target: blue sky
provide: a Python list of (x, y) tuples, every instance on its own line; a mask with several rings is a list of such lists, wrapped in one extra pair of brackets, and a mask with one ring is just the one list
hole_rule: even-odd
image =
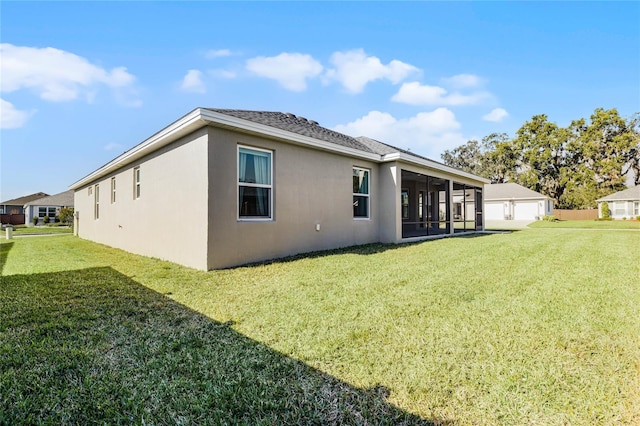
[(366, 135), (438, 160), (443, 151), (496, 131), (511, 134), (535, 114), (545, 114), (560, 126), (590, 115), (597, 107), (616, 108), (625, 117), (640, 111), (640, 3), (634, 2), (237, 2), (1, 2), (1, 103), (0, 200), (5, 200), (40, 191), (52, 194), (66, 190), (69, 185), (198, 106), (291, 112), (317, 121), (322, 125), (356, 136)]

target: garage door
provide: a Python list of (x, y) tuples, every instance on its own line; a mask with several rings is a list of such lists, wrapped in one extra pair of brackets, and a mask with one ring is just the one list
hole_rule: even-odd
[(538, 202), (516, 202), (514, 208), (514, 220), (535, 220), (538, 215)]
[(497, 203), (485, 203), (484, 207), (485, 209), (484, 213), (486, 220), (504, 220), (504, 206), (502, 201)]

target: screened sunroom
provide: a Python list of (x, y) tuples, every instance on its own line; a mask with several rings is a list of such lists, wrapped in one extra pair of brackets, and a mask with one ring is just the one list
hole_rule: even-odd
[(471, 231), (482, 230), (482, 188), (461, 183), (438, 177), (402, 170), (401, 175), (401, 204), (402, 238), (408, 238), (439, 235)]

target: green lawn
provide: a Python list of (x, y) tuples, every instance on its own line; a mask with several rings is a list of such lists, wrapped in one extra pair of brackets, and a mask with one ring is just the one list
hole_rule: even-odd
[(587, 220), (561, 220), (557, 221), (537, 221), (527, 225), (531, 228), (552, 228), (557, 229), (562, 228), (585, 229), (623, 229), (640, 230), (640, 221), (620, 220), (605, 221)]
[[(69, 234), (73, 233), (72, 228), (64, 226), (22, 226), (18, 225), (13, 231), (13, 235), (17, 236), (24, 235), (38, 235), (61, 234)], [(6, 233), (3, 229), (2, 236), (6, 236)]]
[(207, 424), (363, 424), (549, 425), (638, 424), (640, 420), (640, 234), (634, 231), (607, 232), (537, 229), (505, 234), (443, 239), (403, 246), (370, 245), (255, 266), (206, 273), (116, 250), (69, 236), (2, 241), (0, 302), (0, 424), (66, 423)]

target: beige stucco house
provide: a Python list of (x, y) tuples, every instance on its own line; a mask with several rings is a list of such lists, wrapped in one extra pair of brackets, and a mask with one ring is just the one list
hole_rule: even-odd
[(482, 193), (486, 180), (431, 160), (368, 138), (354, 138), (322, 127), (316, 122), (289, 113), (197, 108), (72, 185), (76, 215), (75, 232), (81, 237), (136, 253), (168, 260), (203, 270), (228, 267), (300, 253), (376, 242), (397, 243), (456, 233), (483, 230)]
[(596, 200), (598, 207), (599, 218), (603, 218), (602, 210), (602, 206), (605, 201), (608, 205), (610, 210), (610, 217), (613, 219), (633, 219), (640, 216), (640, 185), (636, 185), (636, 186), (614, 193)]
[(549, 197), (513, 182), (505, 183), (486, 185), (484, 189), (485, 195), (484, 212), (486, 220), (540, 220), (545, 216), (549, 216), (553, 215), (553, 200)]

